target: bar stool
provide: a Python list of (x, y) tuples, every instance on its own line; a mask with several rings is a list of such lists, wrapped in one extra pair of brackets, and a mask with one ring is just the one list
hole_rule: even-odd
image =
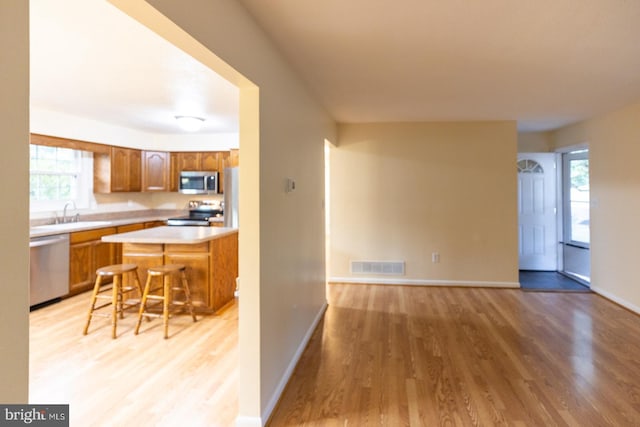
[[(116, 339), (117, 318), (119, 313), (121, 319), (124, 317), (124, 310), (137, 305), (140, 300), (125, 300), (124, 295), (136, 291), (142, 296), (142, 290), (139, 278), (137, 265), (133, 264), (117, 264), (98, 268), (96, 271), (96, 279), (91, 299), (91, 303), (88, 314), (88, 318), (84, 330), (84, 335), (87, 335), (91, 320), (94, 315), (108, 317), (112, 317), (112, 338)], [(125, 274), (129, 274), (133, 281), (133, 285), (124, 285), (123, 280)], [(96, 313), (95, 311), (111, 305), (112, 309), (110, 313)], [(96, 303), (98, 299), (110, 300), (96, 307)], [(102, 279), (112, 277), (112, 282), (104, 284)], [(110, 295), (102, 295), (110, 292)]]
[[(164, 338), (168, 339), (168, 323), (170, 307), (177, 305), (187, 306), (194, 322), (196, 322), (196, 317), (194, 311), (188, 284), (185, 272), (186, 268), (183, 264), (168, 264), (166, 265), (152, 267), (147, 270), (147, 279), (143, 293), (137, 322), (134, 334), (138, 334), (141, 322), (143, 316), (150, 317), (162, 317), (164, 328)], [(162, 304), (162, 313), (155, 313), (147, 311), (147, 299), (159, 301), (150, 307)], [(175, 301), (173, 298), (173, 291), (184, 292), (185, 301)], [(154, 277), (162, 278), (160, 282), (156, 287), (150, 288)], [(174, 278), (179, 278), (179, 285), (173, 285)], [(162, 294), (154, 294), (158, 291), (162, 291)]]

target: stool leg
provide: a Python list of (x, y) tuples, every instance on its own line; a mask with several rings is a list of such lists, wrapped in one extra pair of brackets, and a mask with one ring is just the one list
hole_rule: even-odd
[(171, 280), (170, 276), (165, 276), (163, 279), (164, 291), (163, 289), (164, 294), (163, 305), (163, 318), (164, 334), (164, 338), (167, 339), (168, 337), (169, 310), (169, 306), (172, 295), (171, 294)]
[(139, 329), (141, 324), (142, 316), (146, 309), (146, 305), (147, 297), (149, 292), (152, 276), (153, 275), (149, 274), (146, 281), (144, 291), (143, 289), (142, 295), (138, 317), (134, 333), (136, 336), (139, 332)]
[(118, 288), (118, 310), (120, 318), (121, 319), (125, 318), (124, 317), (124, 290), (123, 292), (124, 284), (124, 277), (121, 277), (120, 280)]
[(98, 292), (101, 285), (101, 280), (102, 278), (99, 274), (96, 278), (96, 280), (92, 294), (90, 308), (89, 308), (87, 321), (82, 335), (87, 335), (90, 324), (95, 306), (96, 301)]
[(115, 339), (116, 337), (117, 320), (119, 303), (119, 298), (121, 298), (120, 290), (121, 288), (121, 277), (118, 275), (114, 275), (113, 279), (112, 288), (112, 338)]
[(190, 313), (195, 323), (197, 321), (194, 311), (191, 298), (190, 291), (187, 280), (186, 275), (184, 270), (182, 271), (181, 272), (181, 276), (182, 286), (184, 291), (185, 297), (185, 304), (187, 304)]
[(143, 289), (141, 285), (139, 274), (138, 270), (137, 269), (133, 272), (134, 280), (135, 284), (138, 290), (140, 299), (142, 298), (143, 293)]

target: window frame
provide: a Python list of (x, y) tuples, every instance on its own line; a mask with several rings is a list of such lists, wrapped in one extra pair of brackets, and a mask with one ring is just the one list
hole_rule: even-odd
[(55, 147), (36, 144), (30, 144), (34, 146), (51, 148), (55, 150), (70, 150), (74, 152), (74, 162), (77, 168), (72, 172), (61, 170), (50, 171), (44, 170), (32, 170), (31, 153), (30, 149), (30, 163), (29, 174), (31, 183), (31, 177), (35, 175), (42, 176), (71, 176), (75, 177), (76, 183), (76, 193), (73, 197), (50, 200), (40, 200), (31, 198), (31, 184), (30, 187), (30, 212), (34, 213), (59, 210), (63, 209), (66, 204), (70, 202), (74, 203), (77, 209), (89, 208), (90, 204), (90, 200), (93, 190), (93, 153), (87, 151), (64, 147)]
[[(578, 247), (588, 249), (590, 248), (591, 234), (589, 225), (589, 242), (574, 240), (572, 222), (573, 214), (571, 206), (573, 200), (571, 196), (571, 162), (578, 160), (585, 160), (589, 161), (589, 152), (588, 148), (582, 148), (567, 152), (562, 154), (563, 168), (563, 174), (562, 179), (563, 191), (566, 196), (563, 199), (563, 238), (565, 243)], [(589, 199), (586, 203), (588, 207), (590, 222), (590, 186), (588, 183)], [(590, 169), (589, 172), (589, 178), (588, 182), (590, 182)]]

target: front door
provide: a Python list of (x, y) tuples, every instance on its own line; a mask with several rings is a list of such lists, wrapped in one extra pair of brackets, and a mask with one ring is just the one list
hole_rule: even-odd
[(557, 267), (557, 247), (558, 241), (556, 233), (556, 173), (555, 164), (556, 158), (554, 153), (520, 153), (518, 157), (518, 204), (519, 226), (519, 270), (532, 270), (555, 271)]

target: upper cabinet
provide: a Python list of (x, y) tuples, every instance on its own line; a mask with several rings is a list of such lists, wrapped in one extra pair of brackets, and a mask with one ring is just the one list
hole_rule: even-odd
[(142, 178), (141, 169), (141, 151), (139, 150), (112, 146), (108, 153), (94, 153), (94, 193), (100, 193), (123, 192), (137, 192), (141, 191)]
[(197, 152), (175, 152), (171, 153), (170, 180), (170, 191), (177, 191), (179, 176), (181, 171), (219, 171), (219, 192), (222, 192), (224, 184), (224, 167), (237, 166), (237, 154), (238, 150), (236, 150), (235, 161), (235, 165), (229, 162), (232, 156), (229, 151)]
[(239, 165), (239, 149), (230, 149), (229, 154), (229, 156), (227, 160), (227, 166), (225, 167), (238, 167)]
[(228, 152), (176, 152), (173, 157), (175, 160), (177, 165), (176, 170), (179, 174), (180, 171), (221, 171), (221, 165), (220, 161), (225, 153), (228, 155)]
[(177, 171), (198, 171), (202, 170), (202, 153), (198, 152), (179, 152), (175, 153), (175, 157), (177, 164)]
[(179, 176), (181, 171), (219, 171), (218, 189), (221, 194), (224, 185), (224, 169), (228, 167), (234, 167), (239, 165), (239, 150), (199, 152), (178, 152), (150, 151), (114, 146), (99, 143), (55, 137), (37, 134), (31, 134), (31, 144), (68, 148), (92, 152), (94, 157), (94, 193), (130, 192), (159, 192), (178, 191)]
[(157, 191), (170, 191), (170, 183), (169, 179), (170, 169), (170, 153), (166, 152), (152, 151), (143, 151), (142, 156), (142, 191), (148, 192)]

